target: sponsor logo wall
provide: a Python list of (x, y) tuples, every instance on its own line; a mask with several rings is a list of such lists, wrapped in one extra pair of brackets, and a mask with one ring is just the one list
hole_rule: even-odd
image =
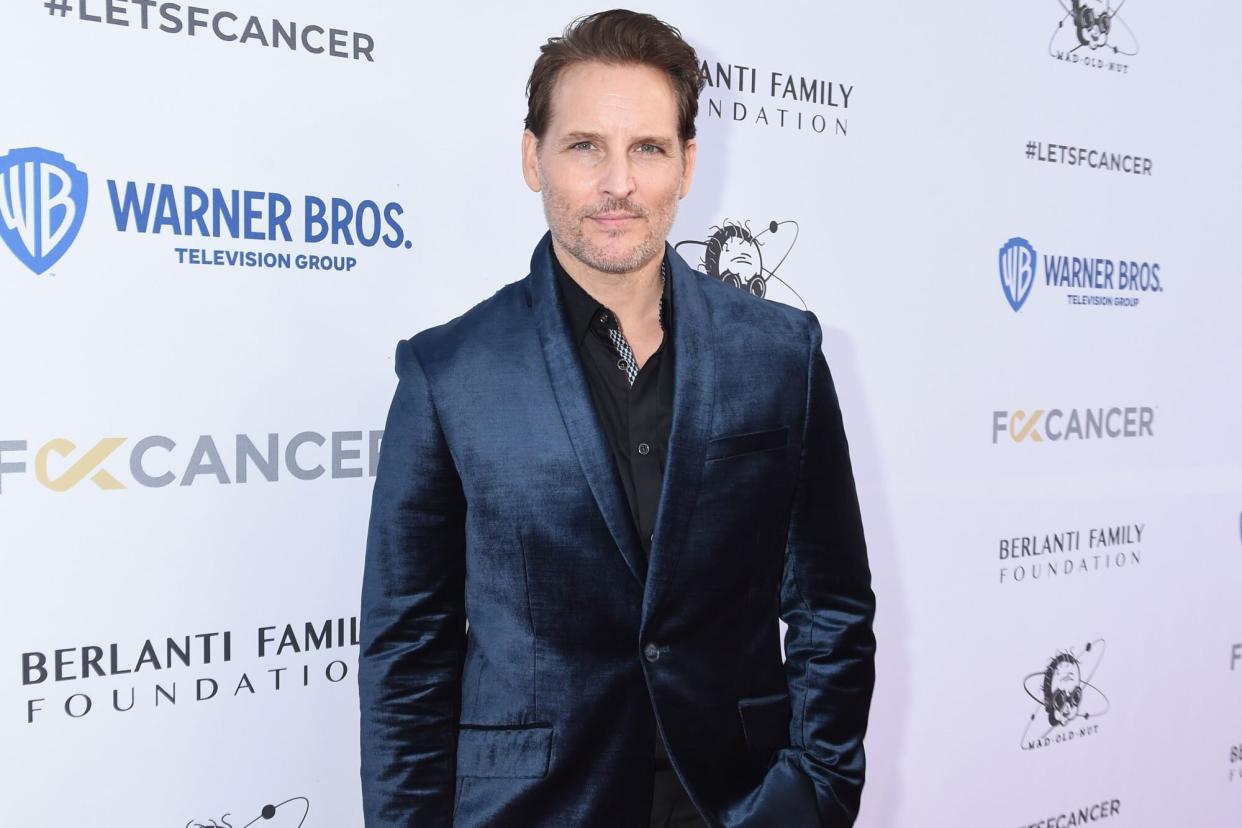
[[(1038, 0), (967, 12), (926, 4), (725, 4), (697, 0), (649, 7), (684, 31), (702, 59), (698, 171), (668, 242), (708, 279), (817, 314), (846, 421), (879, 602), (877, 674), (861, 825), (1230, 826), (1242, 823), (1242, 450), (1234, 432), (1242, 404), (1242, 281), (1236, 255), (1242, 102), (1223, 91), (1242, 68), (1234, 40), (1242, 9), (1194, 13), (1150, 0)], [(357, 614), (366, 523), (399, 339), (454, 317), (524, 273), (544, 223), (539, 200), (521, 184), (517, 159), (525, 79), (540, 43), (587, 7), (557, 0), (537, 8), (491, 3), (466, 8), (262, 0), (194, 5), (132, 0), (16, 0), (0, 7), (6, 93), (0, 129), (0, 600), (0, 792), (5, 824), (337, 828), (361, 825), (357, 745)]]

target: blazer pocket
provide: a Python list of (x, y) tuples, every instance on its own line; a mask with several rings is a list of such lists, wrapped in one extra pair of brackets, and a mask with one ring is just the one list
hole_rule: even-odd
[(712, 438), (707, 445), (707, 460), (721, 459), (742, 454), (783, 448), (787, 446), (788, 427), (781, 427), (776, 429), (729, 435)]
[(457, 777), (467, 776), (499, 778), (535, 778), (545, 776), (549, 766), (553, 727), (549, 724), (513, 725), (481, 725), (461, 724), (458, 731), (457, 750)]
[(768, 751), (790, 746), (789, 727), (792, 711), (790, 697), (786, 691), (777, 694), (739, 699), (738, 706), (746, 742), (751, 750)]

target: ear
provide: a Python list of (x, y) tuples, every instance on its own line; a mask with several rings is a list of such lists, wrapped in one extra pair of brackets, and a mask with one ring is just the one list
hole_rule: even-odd
[(683, 198), (687, 196), (689, 192), (694, 173), (697, 154), (697, 143), (695, 139), (691, 138), (685, 142), (682, 149), (684, 164), (680, 189), (680, 197)]
[(541, 192), (541, 184), (538, 172), (538, 161), (537, 157), (539, 141), (530, 130), (523, 130), (521, 151), (522, 157), (522, 171), (524, 179), (530, 189), (534, 192)]

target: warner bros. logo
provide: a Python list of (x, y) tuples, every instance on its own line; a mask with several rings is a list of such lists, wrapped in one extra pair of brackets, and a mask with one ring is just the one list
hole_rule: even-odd
[(1028, 298), (1035, 282), (1037, 263), (1036, 251), (1026, 239), (1019, 237), (1012, 237), (999, 249), (999, 272), (1002, 289), (1009, 304), (1015, 312), (1019, 311)]
[(66, 253), (76, 237), (85, 215), (88, 191), (87, 176), (60, 154), (36, 146), (12, 150), (0, 158), (0, 236), (17, 258), (36, 275), (44, 273)]

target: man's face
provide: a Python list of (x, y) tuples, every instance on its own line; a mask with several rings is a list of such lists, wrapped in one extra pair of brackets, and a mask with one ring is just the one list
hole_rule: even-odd
[(545, 215), (556, 246), (584, 264), (601, 272), (620, 274), (636, 271), (661, 253), (675, 217), (678, 202), (689, 191), (697, 147), (692, 138), (683, 145), (679, 138), (676, 100), (669, 80), (659, 70), (643, 65), (607, 65), (595, 62), (574, 64), (561, 72), (552, 93), (550, 120), (540, 142), (527, 130), (523, 135), (523, 174), (531, 189), (542, 193)]

